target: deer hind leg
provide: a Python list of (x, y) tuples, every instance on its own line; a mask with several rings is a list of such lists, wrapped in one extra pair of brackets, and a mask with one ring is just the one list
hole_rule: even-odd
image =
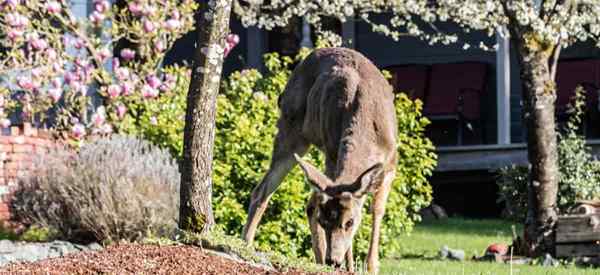
[(367, 257), (367, 271), (371, 274), (377, 274), (379, 269), (379, 250), (380, 230), (383, 217), (385, 213), (385, 206), (391, 187), (392, 182), (395, 176), (395, 170), (386, 173), (382, 185), (378, 189), (375, 194), (372, 207), (372, 214), (373, 216), (371, 237), (369, 249)]
[(278, 187), (284, 178), (295, 165), (296, 161), (293, 155), (297, 154), (301, 156), (305, 154), (308, 148), (308, 144), (300, 135), (290, 131), (291, 127), (285, 127), (283, 119), (280, 119), (280, 124), (279, 131), (276, 137), (270, 167), (260, 184), (255, 187), (252, 193), (248, 213), (248, 218), (243, 230), (243, 239), (250, 245), (253, 241), (257, 227), (266, 209), (269, 200), (272, 194)]

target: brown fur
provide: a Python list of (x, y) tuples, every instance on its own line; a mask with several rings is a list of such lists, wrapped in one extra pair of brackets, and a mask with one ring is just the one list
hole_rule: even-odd
[[(373, 225), (367, 263), (370, 272), (378, 272), (378, 260), (379, 231), (396, 165), (396, 121), (392, 89), (380, 72), (367, 58), (353, 50), (341, 48), (317, 49), (297, 66), (279, 100), (281, 115), (270, 168), (263, 180), (253, 191), (249, 211), (248, 221), (244, 229), (243, 237), (249, 244), (253, 240), (256, 228), (271, 196), (288, 172), (298, 161), (308, 180), (315, 190), (308, 204), (307, 209), (312, 235), (313, 247), (317, 262), (339, 265), (345, 260), (348, 267), (352, 268), (352, 239), (360, 223), (363, 204), (367, 193), (375, 192), (373, 207)], [(316, 146), (326, 155), (325, 175), (296, 155), (304, 155), (311, 144)]]

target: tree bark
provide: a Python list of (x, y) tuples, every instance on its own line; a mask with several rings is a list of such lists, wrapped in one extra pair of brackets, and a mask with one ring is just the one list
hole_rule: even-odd
[(550, 66), (553, 50), (558, 45), (543, 45), (536, 41), (533, 35), (521, 34), (516, 36), (519, 58), (521, 69), (521, 79), (523, 83), (522, 95), (523, 99), (523, 120), (527, 128), (527, 138), (528, 158), (531, 165), (531, 171), (528, 189), (528, 210), (525, 225), (525, 238), (529, 256), (539, 256), (545, 253), (554, 253), (554, 230), (557, 218), (557, 200), (559, 171), (558, 167), (557, 136), (555, 124), (555, 113), (556, 87)]
[(215, 123), (216, 98), (218, 93), (223, 62), (223, 50), (225, 43), (225, 38), (229, 31), (229, 22), (232, 0), (211, 0), (207, 4), (201, 4), (196, 21), (197, 42), (194, 54), (192, 77), (188, 93), (184, 133), (184, 145), (181, 180), (179, 225), (181, 229), (197, 232), (207, 232), (215, 223), (211, 205), (212, 187), (212, 165)]

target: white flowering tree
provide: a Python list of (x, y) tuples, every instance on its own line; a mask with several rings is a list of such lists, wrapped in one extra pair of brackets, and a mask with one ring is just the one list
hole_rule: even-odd
[[(558, 60), (562, 49), (576, 42), (592, 40), (599, 45), (600, 31), (600, 1), (592, 0), (439, 0), (435, 1), (419, 0), (395, 1), (373, 0), (299, 0), (295, 1), (281, 0), (234, 0), (235, 11), (246, 25), (255, 25), (269, 29), (278, 26), (284, 26), (294, 16), (304, 17), (310, 23), (318, 27), (323, 16), (338, 18), (343, 22), (349, 17), (357, 17), (371, 24), (372, 30), (397, 39), (404, 35), (418, 36), (432, 43), (440, 42), (445, 44), (457, 41), (457, 35), (443, 32), (440, 24), (452, 24), (460, 26), (463, 31), (483, 30), (491, 36), (498, 32), (505, 37), (510, 36), (511, 42), (516, 46), (523, 86), (523, 119), (527, 128), (528, 157), (532, 166), (529, 187), (529, 199), (525, 233), (526, 246), (523, 252), (533, 256), (553, 251), (553, 237), (557, 214), (558, 167), (557, 156), (557, 137), (554, 120), (556, 92), (555, 78)], [(377, 24), (369, 20), (369, 14), (390, 14), (390, 20), (384, 24)], [(482, 49), (490, 49), (485, 45), (481, 44)]]

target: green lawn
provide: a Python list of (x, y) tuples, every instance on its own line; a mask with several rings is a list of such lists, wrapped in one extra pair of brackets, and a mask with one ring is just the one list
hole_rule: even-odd
[[(509, 244), (511, 240), (511, 223), (498, 220), (477, 220), (453, 218), (443, 221), (426, 222), (419, 224), (409, 236), (402, 236), (404, 246), (399, 256), (381, 261), (381, 274), (423, 275), (470, 274), (511, 274), (510, 265), (506, 264), (473, 262), (469, 260), (462, 262), (445, 261), (434, 259), (440, 247), (446, 245), (452, 248), (457, 248), (465, 251), (468, 259), (475, 255), (480, 256), (488, 245), (495, 242)], [(541, 275), (568, 275), (572, 274), (593, 275), (600, 274), (600, 269), (586, 269), (571, 267), (548, 268), (539, 266), (523, 265), (513, 265), (512, 274)], [(516, 232), (522, 232), (519, 225)]]

